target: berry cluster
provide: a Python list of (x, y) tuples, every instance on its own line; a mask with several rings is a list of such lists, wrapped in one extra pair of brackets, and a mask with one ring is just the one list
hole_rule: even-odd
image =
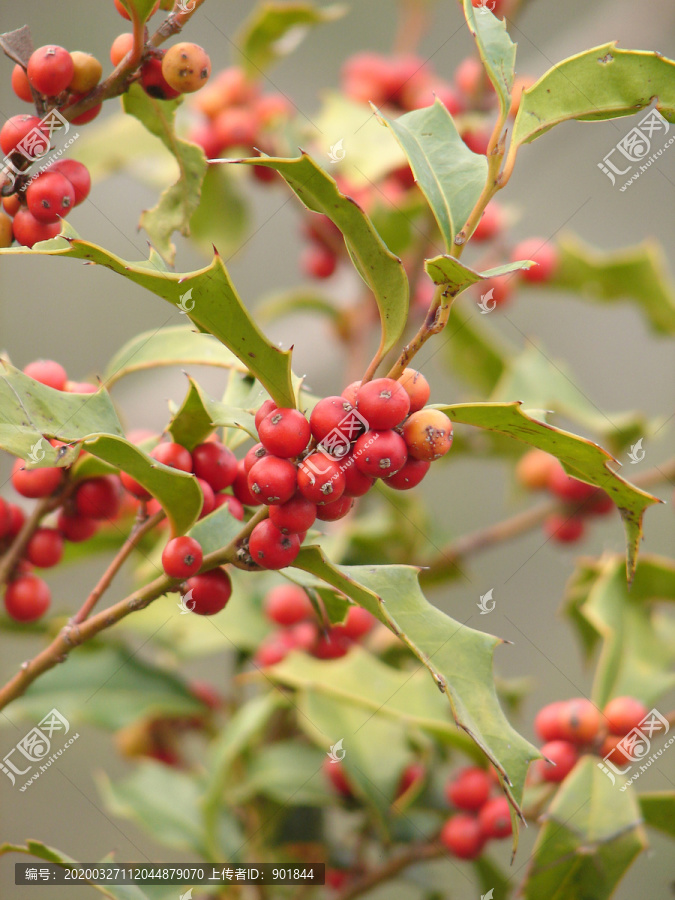
[(554, 702), (542, 708), (535, 718), (534, 729), (539, 738), (546, 743), (540, 748), (544, 759), (536, 760), (531, 771), (533, 780), (557, 783), (562, 782), (574, 767), (581, 753), (598, 753), (602, 758), (613, 751), (612, 761), (619, 764), (629, 761), (618, 745), (622, 738), (639, 725), (648, 712), (647, 707), (635, 698), (626, 695), (612, 699), (601, 713), (593, 703), (583, 698)]
[[(207, 159), (215, 158), (235, 147), (250, 155), (255, 148), (271, 151), (269, 130), (290, 117), (291, 109), (289, 101), (280, 93), (262, 94), (259, 85), (248, 77), (243, 69), (235, 66), (223, 70), (216, 75), (209, 86), (195, 99), (194, 106), (203, 117), (189, 132), (189, 139), (203, 148)], [(253, 170), (254, 176), (263, 182), (275, 179), (275, 172), (268, 168), (255, 166)]]
[(357, 642), (372, 629), (375, 619), (366, 609), (351, 605), (344, 624), (331, 626), (320, 632), (315, 610), (306, 592), (296, 584), (285, 584), (274, 587), (266, 595), (264, 601), (265, 616), (279, 628), (262, 642), (256, 652), (254, 659), (257, 665), (265, 667), (279, 663), (291, 650), (300, 649), (320, 659), (333, 659), (345, 655), (353, 643)]
[(451, 805), (460, 811), (452, 815), (444, 824), (439, 835), (440, 840), (454, 856), (463, 859), (474, 859), (481, 854), (486, 843), (492, 839), (502, 839), (511, 835), (512, 827), (509, 803), (505, 796), (490, 797), (492, 789), (497, 783), (496, 776), (492, 776), (484, 769), (477, 767), (469, 767), (462, 770), (450, 780), (446, 786), (446, 796)]
[(428, 472), (430, 462), (449, 452), (452, 441), (452, 423), (442, 412), (424, 407), (430, 392), (428, 383), (420, 373), (407, 368), (399, 380), (380, 378), (363, 384), (356, 382), (348, 386), (340, 396), (331, 396), (318, 401), (308, 420), (299, 410), (278, 408), (272, 400), (265, 401), (256, 414), (256, 425), (260, 442), (250, 449), (241, 462), (233, 487), (235, 496), (248, 505), (266, 504), (269, 508), (269, 518), (255, 526), (249, 539), (249, 552), (254, 562), (264, 568), (279, 569), (290, 565), (297, 555), (308, 530), (316, 520), (334, 521), (347, 516), (357, 498), (367, 493), (378, 478), (395, 489), (405, 490), (416, 486)]
[(608, 495), (600, 489), (567, 475), (559, 461), (548, 453), (538, 449), (533, 449), (524, 454), (519, 461), (516, 470), (516, 475), (520, 483), (530, 491), (545, 490), (564, 504), (562, 509), (549, 515), (544, 522), (544, 532), (548, 538), (561, 543), (573, 543), (581, 539), (585, 532), (585, 522), (588, 517), (608, 515), (614, 507), (614, 503)]

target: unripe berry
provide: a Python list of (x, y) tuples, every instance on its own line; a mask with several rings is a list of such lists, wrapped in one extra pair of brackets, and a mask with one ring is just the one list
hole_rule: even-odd
[(33, 97), (29, 80), (23, 67), (17, 64), (13, 69), (11, 79), (11, 84), (14, 91), (18, 97), (26, 102), (33, 103)]
[(477, 767), (469, 767), (460, 771), (456, 777), (446, 785), (446, 795), (449, 802), (458, 808), (467, 811), (474, 811), (480, 809), (489, 797), (491, 782), (487, 773), (484, 769)]
[(35, 50), (30, 56), (27, 67), (28, 80), (37, 91), (48, 96), (57, 96), (69, 86), (74, 73), (74, 63), (68, 51), (58, 45), (46, 45)]
[(119, 480), (114, 476), (102, 476), (83, 481), (78, 487), (75, 493), (75, 506), (79, 515), (83, 517), (98, 520), (106, 519), (111, 520), (115, 518), (119, 512), (121, 500), (119, 488)]
[(266, 569), (281, 569), (291, 565), (300, 550), (300, 538), (294, 534), (285, 535), (276, 528), (268, 518), (257, 524), (250, 535), (249, 542), (249, 551), (252, 558), (257, 564)]
[(203, 560), (203, 554), (201, 546), (197, 540), (188, 536), (180, 536), (168, 541), (162, 553), (162, 563), (165, 573), (171, 578), (188, 578), (198, 572)]
[(402, 422), (410, 411), (410, 398), (404, 387), (398, 382), (388, 378), (379, 378), (360, 386), (356, 395), (356, 407), (360, 415), (364, 417), (372, 430), (385, 431), (394, 428)]
[(298, 410), (289, 408), (279, 408), (269, 414), (262, 420), (258, 429), (260, 440), (267, 451), (273, 455), (285, 458), (292, 458), (303, 452), (309, 442), (311, 435), (310, 425), (306, 418)]
[(512, 834), (512, 824), (508, 800), (504, 797), (496, 797), (486, 801), (478, 813), (479, 825), (484, 838), (504, 839)]
[(275, 586), (267, 593), (263, 603), (265, 614), (270, 621), (285, 627), (289, 627), (315, 615), (313, 606), (306, 592), (298, 585), (289, 583)]
[(403, 372), (398, 381), (407, 393), (410, 401), (409, 412), (412, 413), (419, 411), (425, 406), (429, 399), (431, 390), (427, 379), (419, 372), (411, 368), (406, 368)]
[(61, 485), (63, 478), (63, 469), (58, 467), (48, 467), (29, 469), (23, 468), (26, 462), (18, 458), (13, 465), (11, 480), (14, 488), (21, 496), (33, 499), (47, 497), (54, 493)]
[(67, 215), (75, 203), (75, 194), (72, 186), (65, 176), (57, 172), (47, 172), (34, 180), (26, 190), (26, 198), (29, 211), (39, 222), (47, 224), (57, 222), (59, 218)]
[(14, 239), (13, 230), (13, 224), (11, 218), (0, 211), (0, 248), (5, 248), (10, 247)]
[(535, 491), (547, 488), (553, 471), (559, 467), (559, 463), (555, 457), (537, 448), (527, 451), (519, 460), (516, 467), (516, 477), (521, 485), (529, 490)]
[(560, 740), (547, 743), (541, 749), (542, 755), (552, 762), (541, 760), (537, 761), (541, 775), (545, 781), (556, 783), (562, 782), (576, 764), (578, 757), (578, 752), (572, 743)]
[(600, 722), (600, 713), (591, 701), (582, 698), (578, 698), (567, 701), (562, 708), (561, 725), (562, 739), (575, 744), (586, 744), (594, 740), (598, 733)]
[(32, 565), (41, 568), (47, 568), (55, 566), (61, 561), (63, 554), (63, 537), (57, 529), (40, 527), (36, 529), (26, 547), (25, 556)]
[(321, 505), (317, 506), (317, 519), (324, 521), (336, 521), (346, 516), (350, 511), (354, 504), (354, 498), (344, 495), (337, 500)]
[(21, 207), (21, 200), (18, 194), (14, 194), (2, 198), (2, 202), (3, 208), (7, 215), (13, 217)]
[(269, 512), (270, 521), (283, 533), (292, 533), (299, 534), (305, 532), (313, 525), (316, 518), (317, 510), (317, 505), (300, 494), (297, 494), (284, 504), (271, 506)]
[(297, 485), (296, 468), (289, 460), (270, 455), (258, 461), (253, 465), (248, 474), (248, 486), (251, 493), (256, 496), (266, 505), (274, 505), (279, 506), (290, 500), (296, 492)]
[(439, 410), (425, 409), (412, 414), (403, 425), (403, 437), (409, 454), (416, 459), (433, 461), (444, 455), (450, 450), (452, 443), (453, 426), (451, 420)]
[(512, 261), (531, 260), (538, 264), (528, 269), (520, 270), (520, 277), (524, 280), (531, 283), (541, 283), (550, 281), (554, 274), (558, 264), (558, 253), (555, 247), (550, 244), (544, 238), (534, 237), (524, 240), (515, 246), (511, 255)]
[(214, 615), (223, 609), (229, 600), (232, 592), (232, 586), (230, 578), (226, 571), (219, 567), (210, 571), (193, 576), (185, 582), (185, 605), (194, 613), (200, 615)]
[(647, 707), (637, 699), (629, 696), (621, 696), (613, 699), (607, 704), (604, 710), (604, 716), (610, 732), (614, 735), (624, 736), (639, 725), (642, 720), (648, 713)]
[(58, 362), (51, 360), (36, 360), (26, 365), (23, 370), (24, 374), (32, 378), (40, 383), (56, 390), (62, 391), (66, 388), (67, 376), (66, 370)]
[(74, 65), (73, 75), (68, 86), (71, 91), (77, 94), (85, 95), (94, 89), (99, 82), (102, 74), (102, 66), (99, 60), (90, 54), (79, 51), (72, 51), (70, 55)]
[(583, 519), (578, 516), (570, 516), (566, 514), (553, 513), (544, 520), (543, 529), (546, 536), (552, 540), (561, 543), (574, 543), (581, 539), (585, 532), (585, 525)]
[(446, 821), (439, 835), (440, 842), (455, 856), (461, 859), (476, 859), (482, 851), (484, 843), (484, 838), (477, 819), (473, 816), (468, 814), (456, 814)]
[(192, 452), (193, 471), (200, 478), (206, 481), (214, 491), (220, 491), (231, 486), (236, 476), (237, 460), (231, 450), (220, 442), (206, 442), (195, 447)]
[(423, 479), (426, 475), (431, 465), (429, 461), (408, 458), (405, 464), (399, 471), (385, 479), (384, 483), (397, 490), (407, 490), (416, 487)]
[(205, 85), (211, 73), (211, 62), (209, 57), (202, 47), (194, 43), (182, 42), (168, 49), (162, 60), (162, 74), (171, 87), (180, 93), (191, 93), (197, 91)]
[(30, 574), (20, 576), (7, 584), (4, 596), (4, 603), (8, 615), (16, 621), (23, 622), (33, 622), (40, 618), (48, 609), (51, 601), (51, 594), (48, 586), (40, 577)]
[(132, 51), (134, 43), (133, 33), (122, 33), (115, 38), (111, 46), (110, 53), (110, 58), (112, 63), (115, 67), (119, 65), (126, 56)]
[(354, 453), (355, 463), (361, 473), (372, 478), (386, 478), (402, 469), (408, 459), (408, 451), (404, 440), (395, 430), (369, 431), (362, 435), (357, 441), (354, 447)]
[(343, 495), (346, 485), (346, 479), (339, 462), (319, 452), (311, 454), (300, 464), (297, 475), (298, 491), (307, 499), (316, 504), (320, 505), (338, 500)]

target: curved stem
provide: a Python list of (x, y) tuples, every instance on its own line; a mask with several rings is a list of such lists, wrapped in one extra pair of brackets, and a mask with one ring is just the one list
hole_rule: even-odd
[(396, 362), (388, 374), (389, 378), (397, 380), (423, 345), (432, 335), (439, 333), (444, 329), (449, 318), (452, 302), (456, 295), (439, 285), (436, 291), (424, 321), (416, 334), (404, 348)]

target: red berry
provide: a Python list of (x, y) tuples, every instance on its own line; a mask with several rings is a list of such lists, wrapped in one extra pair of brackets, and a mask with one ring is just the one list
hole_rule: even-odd
[(273, 455), (285, 458), (295, 457), (304, 451), (311, 437), (311, 432), (309, 422), (297, 409), (279, 408), (268, 414), (262, 421), (258, 429), (260, 440), (267, 451)]
[(497, 797), (488, 800), (479, 811), (478, 816), (480, 828), (484, 838), (504, 839), (512, 834), (512, 824), (508, 800), (504, 797)]
[(69, 85), (74, 74), (74, 62), (68, 51), (64, 48), (56, 45), (46, 45), (35, 50), (31, 55), (28, 62), (27, 71), (28, 80), (37, 91), (48, 96), (56, 96), (64, 91)]
[[(316, 441), (321, 442), (341, 425), (348, 425), (349, 429), (346, 437), (353, 441), (363, 428), (359, 426), (358, 419), (354, 416), (348, 416), (352, 411), (352, 405), (341, 396), (329, 396), (319, 401), (312, 411), (309, 421), (311, 432)], [(329, 445), (324, 448), (329, 451), (333, 448)], [(340, 446), (344, 446), (343, 440), (339, 440)], [(343, 429), (339, 429), (342, 434)]]
[(544, 451), (535, 448), (526, 452), (519, 460), (516, 467), (516, 477), (520, 484), (528, 490), (535, 491), (547, 488), (552, 473), (559, 465), (557, 459)]
[(474, 153), (480, 155), (486, 155), (491, 135), (490, 128), (477, 127), (473, 126), (466, 129), (461, 132), (461, 138), (469, 149)]
[(531, 260), (538, 264), (528, 269), (520, 270), (520, 276), (523, 280), (533, 283), (547, 282), (551, 280), (558, 264), (558, 251), (543, 238), (534, 237), (524, 240), (515, 246), (511, 255), (512, 261)]
[(290, 565), (296, 557), (300, 548), (300, 538), (294, 534), (285, 535), (276, 528), (268, 518), (254, 527), (249, 539), (249, 552), (254, 561), (264, 569), (281, 569)]
[(255, 413), (255, 423), (256, 431), (259, 427), (261, 422), (267, 415), (277, 409), (276, 403), (271, 399), (266, 399)]
[(586, 744), (594, 740), (598, 733), (600, 725), (600, 713), (592, 702), (583, 698), (569, 700), (563, 704), (561, 711), (561, 738), (575, 744)]
[(583, 519), (577, 516), (570, 516), (565, 514), (553, 513), (544, 520), (543, 526), (544, 532), (548, 538), (560, 543), (574, 543), (582, 537), (585, 531), (585, 527)]
[(62, 559), (64, 547), (62, 534), (57, 530), (52, 528), (38, 528), (32, 536), (26, 548), (25, 556), (31, 564), (40, 568), (47, 568), (57, 565)]
[(250, 492), (266, 505), (274, 505), (279, 506), (290, 500), (295, 493), (297, 486), (296, 466), (288, 460), (269, 455), (258, 461), (253, 465), (248, 474), (248, 485)]
[(196, 478), (203, 496), (202, 505), (199, 516), (200, 519), (210, 514), (216, 508), (215, 499), (215, 495), (210, 485), (204, 479)]
[(442, 844), (455, 856), (461, 859), (474, 859), (478, 857), (483, 849), (484, 839), (477, 818), (468, 814), (457, 814), (448, 819), (441, 830), (439, 837)]
[(344, 494), (351, 497), (359, 497), (365, 495), (375, 483), (375, 479), (368, 476), (361, 472), (356, 465), (353, 453), (345, 457), (341, 460), (341, 465), (342, 471), (345, 477), (345, 489)]
[(342, 391), (341, 396), (349, 402), (354, 408), (356, 405), (357, 392), (361, 385), (361, 381), (356, 381), (351, 383)]
[(426, 778), (426, 767), (420, 763), (410, 763), (402, 773), (397, 792), (397, 798), (407, 792), (413, 785), (417, 785)]
[(480, 809), (487, 800), (490, 792), (491, 782), (488, 774), (484, 769), (477, 767), (469, 767), (460, 771), (454, 780), (449, 783), (446, 788), (446, 794), (449, 802), (460, 809), (467, 811), (474, 811)]
[(234, 496), (241, 503), (248, 506), (254, 506), (261, 505), (261, 501), (254, 495), (250, 491), (248, 485), (248, 480), (244, 460), (240, 460), (237, 464), (237, 474), (233, 483), (232, 488)]
[(57, 519), (57, 527), (66, 540), (72, 543), (79, 543), (90, 539), (96, 532), (98, 528), (98, 522), (92, 519), (85, 518), (77, 515), (73, 516), (68, 515), (61, 509)]
[(342, 625), (338, 626), (344, 635), (351, 640), (356, 641), (372, 630), (376, 620), (374, 616), (367, 610), (359, 606), (350, 606), (348, 610), (346, 620)]
[(9, 516), (9, 522), (8, 529), (4, 535), (12, 539), (18, 535), (25, 522), (25, 515), (22, 509), (17, 504), (7, 503), (7, 509)]
[(114, 476), (109, 475), (88, 479), (80, 484), (75, 493), (75, 506), (80, 516), (97, 520), (106, 519), (110, 520), (115, 518), (119, 512), (121, 501), (119, 486), (119, 480)]
[(128, 54), (132, 51), (134, 43), (133, 33), (122, 33), (115, 38), (111, 46), (110, 53), (110, 58), (113, 65), (118, 66)]
[(17, 64), (13, 69), (11, 79), (11, 84), (14, 91), (17, 96), (24, 101), (32, 103), (33, 99), (29, 80), (23, 67)]
[(506, 305), (513, 295), (514, 290), (511, 282), (504, 277), (485, 278), (479, 285), (480, 297), (480, 305), (482, 309), (491, 310)]
[(355, 464), (361, 473), (373, 478), (386, 478), (402, 469), (408, 457), (408, 451), (404, 439), (396, 432), (392, 430), (370, 431), (360, 436), (354, 447)]
[(288, 635), (283, 632), (276, 632), (263, 640), (258, 647), (252, 660), (256, 665), (264, 668), (270, 666), (275, 665), (283, 660), (294, 647)]
[(40, 618), (47, 610), (51, 601), (51, 594), (48, 586), (40, 577), (30, 574), (26, 574), (19, 577), (7, 585), (4, 597), (5, 608), (9, 616), (18, 622), (32, 622)]
[(334, 762), (329, 758), (325, 758), (323, 764), (323, 772), (336, 792), (345, 798), (349, 798), (353, 796), (353, 792), (345, 774), (344, 767), (340, 761)]
[(406, 368), (398, 380), (408, 395), (410, 402), (409, 412), (413, 413), (423, 408), (429, 400), (431, 390), (427, 379), (419, 372), (411, 368)]
[(304, 621), (291, 626), (287, 633), (287, 636), (293, 648), (301, 649), (308, 652), (314, 649), (317, 642), (318, 632), (317, 626), (312, 622)]
[(350, 511), (354, 504), (354, 498), (344, 495), (339, 499), (317, 507), (317, 519), (324, 521), (336, 521), (345, 517)]
[(65, 369), (58, 363), (52, 360), (37, 360), (28, 364), (23, 370), (24, 374), (32, 378), (42, 384), (61, 391), (65, 390), (67, 381), (67, 374)]
[(257, 443), (248, 450), (244, 458), (244, 469), (247, 475), (255, 463), (268, 455), (268, 452), (262, 444), (263, 443)]
[(403, 467), (393, 475), (386, 478), (384, 483), (398, 490), (407, 490), (416, 487), (423, 479), (429, 470), (431, 463), (425, 460), (419, 460), (409, 457)]
[(556, 740), (545, 744), (541, 749), (542, 755), (552, 762), (550, 763), (545, 760), (538, 760), (540, 773), (545, 781), (556, 783), (562, 782), (576, 764), (578, 757), (578, 752), (574, 745), (566, 741)]
[(187, 449), (179, 444), (171, 442), (158, 444), (151, 452), (150, 456), (154, 459), (163, 464), (186, 472), (192, 472), (192, 459), (191, 455)]
[(298, 491), (307, 499), (319, 506), (340, 499), (344, 492), (346, 484), (346, 479), (339, 462), (320, 452), (311, 453), (300, 465), (297, 474)]
[(559, 740), (563, 738), (563, 733), (562, 720), (565, 704), (565, 702), (557, 701), (542, 708), (537, 714), (534, 721), (534, 729), (539, 738), (544, 741), (548, 741)]
[(58, 221), (58, 217), (66, 216), (74, 204), (75, 198), (74, 188), (65, 176), (56, 172), (47, 172), (34, 180), (26, 190), (26, 198), (29, 211), (38, 221), (48, 224)]
[(370, 428), (374, 430), (385, 431), (394, 428), (404, 420), (410, 411), (410, 398), (404, 387), (398, 382), (388, 378), (378, 378), (363, 385), (358, 389), (356, 407), (358, 411), (366, 420)]
[(455, 83), (461, 92), (471, 98), (473, 98), (481, 91), (485, 81), (485, 72), (481, 63), (477, 57), (471, 56), (462, 60), (456, 70), (454, 77)]
[(500, 207), (495, 203), (489, 203), (473, 233), (471, 239), (477, 242), (489, 241), (496, 237), (502, 229), (503, 221), (503, 214)]
[(608, 734), (605, 738), (599, 751), (599, 756), (604, 758), (611, 754), (610, 761), (616, 765), (624, 763), (630, 763), (634, 762), (630, 750), (623, 741), (623, 736)]
[(579, 503), (590, 499), (595, 493), (597, 489), (593, 486), (588, 484), (568, 475), (564, 470), (562, 466), (558, 463), (552, 470), (548, 482), (548, 488), (553, 494), (566, 502), (575, 503)]
[(149, 500), (152, 496), (142, 485), (125, 472), (120, 471), (119, 476), (122, 485), (126, 491), (134, 497), (140, 500)]
[[(0, 130), (0, 147), (5, 155), (8, 155), (14, 151), (19, 143), (33, 130), (40, 127), (41, 121), (37, 116), (25, 114), (20, 114), (7, 119)], [(49, 143), (45, 134), (43, 143)]]
[(283, 533), (294, 533), (299, 534), (306, 531), (313, 525), (316, 518), (317, 505), (300, 494), (296, 495), (282, 505), (271, 506), (269, 512), (270, 521)]
[(51, 166), (50, 171), (58, 173), (66, 177), (71, 184), (75, 193), (74, 206), (81, 204), (89, 194), (91, 187), (91, 178), (87, 167), (83, 164), (74, 160), (68, 159), (58, 161)]
[(140, 83), (146, 93), (153, 98), (161, 100), (167, 100), (174, 99), (180, 95), (167, 81), (163, 73), (162, 60), (155, 58), (150, 58), (145, 61), (141, 67), (141, 76)]
[(612, 699), (605, 707), (604, 714), (610, 732), (615, 735), (624, 736), (639, 725), (642, 720), (648, 713), (647, 707), (637, 699), (629, 696), (623, 696)]
[(224, 505), (227, 505), (230, 513), (234, 518), (242, 522), (244, 518), (244, 508), (242, 503), (234, 496), (222, 493), (220, 494), (216, 494), (214, 499), (215, 505), (214, 509), (217, 509)]
[(22, 496), (33, 499), (47, 497), (54, 493), (61, 485), (63, 478), (63, 469), (56, 467), (47, 467), (32, 469), (24, 469), (25, 462), (18, 458), (14, 464), (11, 478), (14, 489)]
[(339, 658), (344, 656), (348, 653), (351, 643), (338, 626), (327, 629), (326, 633), (321, 635), (313, 651), (313, 655), (317, 658), (325, 660)]
[(12, 518), (9, 504), (2, 498), (0, 498), (0, 541), (10, 532)]
[(186, 581), (184, 597), (185, 605), (194, 613), (200, 615), (213, 615), (221, 611), (229, 601), (232, 591), (232, 586), (230, 578), (226, 571), (221, 568), (217, 568), (210, 571), (193, 576)]
[[(456, 116), (465, 111), (466, 107), (464, 100), (456, 89), (451, 84), (436, 84), (434, 87), (434, 92), (436, 96), (452, 116)], [(424, 105), (430, 105), (431, 101), (430, 102)]]
[[(100, 103), (95, 105), (71, 119), (72, 123), (78, 125), (86, 124), (94, 120), (100, 113), (102, 109), (102, 103)], [(82, 93), (80, 94), (71, 94), (66, 109), (78, 103), (86, 94)], [(65, 107), (61, 107), (62, 111)]]
[(290, 583), (275, 586), (267, 593), (264, 600), (264, 610), (267, 617), (270, 621), (285, 627), (294, 625), (315, 615), (313, 606), (306, 592), (298, 585)]
[(592, 496), (587, 503), (584, 504), (583, 511), (584, 515), (591, 516), (602, 516), (611, 512), (615, 507), (614, 502), (610, 496), (601, 490), (597, 490)]
[(446, 454), (451, 449), (453, 430), (452, 423), (448, 417), (439, 410), (429, 409), (424, 409), (412, 414), (403, 425), (403, 437), (409, 454), (416, 459), (432, 461)]
[(52, 239), (60, 233), (61, 229), (61, 222), (56, 222), (48, 224), (39, 222), (27, 208), (21, 208), (16, 214), (13, 221), (13, 230), (14, 236), (18, 243), (24, 246), (31, 248), (37, 243)]
[(313, 244), (304, 248), (301, 259), (301, 266), (304, 272), (311, 277), (319, 279), (325, 279), (330, 277), (335, 272), (337, 265), (337, 258), (333, 250), (323, 245), (317, 244)]
[(213, 127), (218, 140), (219, 146), (226, 150), (232, 147), (241, 147), (252, 149), (257, 140), (260, 123), (253, 109), (242, 107), (229, 107), (222, 110), (216, 117), (213, 123)]
[(203, 558), (202, 548), (198, 541), (188, 536), (181, 536), (168, 541), (162, 553), (162, 563), (165, 573), (171, 578), (187, 578), (197, 573), (202, 564)]

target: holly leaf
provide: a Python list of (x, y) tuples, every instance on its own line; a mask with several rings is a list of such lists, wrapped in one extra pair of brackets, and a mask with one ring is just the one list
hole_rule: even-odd
[(560, 900), (578, 900), (582, 897), (592, 900), (606, 900), (611, 897), (617, 885), (634, 860), (646, 848), (647, 843), (636, 798), (632, 791), (620, 792), (598, 767), (594, 757), (584, 756), (559, 787), (546, 815), (544, 825), (539, 832), (525, 882), (520, 892), (524, 900), (540, 900), (544, 897)]
[[(178, 165), (179, 175), (177, 182), (163, 192), (158, 203), (153, 209), (144, 211), (141, 217), (140, 224), (146, 231), (158, 253), (172, 265), (174, 261), (176, 249), (170, 238), (177, 231), (188, 237), (190, 233), (190, 219), (198, 207), (207, 166), (205, 155), (201, 147), (178, 138), (175, 131), (175, 113), (182, 100), (161, 101), (149, 96), (139, 85), (133, 83), (122, 99), (125, 112), (137, 118), (154, 135), (158, 137), (175, 158)], [(131, 2), (149, 4), (152, 9), (152, 0), (128, 0)]]
[(640, 807), (644, 820), (647, 825), (663, 832), (671, 837), (675, 837), (675, 791), (640, 794), (639, 799)]
[(180, 408), (169, 423), (168, 430), (175, 441), (186, 447), (190, 451), (204, 440), (216, 427), (235, 428), (242, 430), (257, 441), (257, 436), (253, 411), (227, 407), (223, 404), (208, 397), (203, 390), (192, 378), (188, 377), (188, 391)]
[(634, 301), (654, 331), (660, 334), (675, 334), (675, 287), (668, 271), (663, 249), (657, 241), (648, 239), (637, 245), (614, 251), (604, 252), (589, 247), (573, 236), (567, 236), (558, 241), (559, 261), (549, 287), (577, 293), (588, 300), (604, 303), (614, 303), (624, 300)]
[(516, 46), (512, 41), (506, 29), (506, 19), (497, 18), (485, 4), (477, 13), (470, 0), (463, 0), (464, 13), (469, 28), (475, 39), (481, 59), (499, 100), (501, 114), (505, 120), (510, 108), (516, 56)]
[(249, 207), (232, 172), (223, 166), (209, 165), (202, 185), (201, 197), (190, 221), (190, 239), (202, 250), (210, 256), (214, 246), (225, 256), (235, 253), (244, 243), (250, 220)]
[(446, 332), (447, 341), (444, 346), (446, 359), (454, 372), (461, 378), (474, 386), (485, 395), (489, 395), (494, 389), (499, 380), (503, 376), (510, 354), (497, 337), (489, 334), (475, 315), (467, 315), (461, 322), (460, 312), (456, 310), (453, 313), (454, 318)]
[(151, 13), (154, 8), (156, 0), (121, 0), (122, 4), (126, 7), (128, 11), (136, 14), (141, 22), (145, 21), (149, 18)]
[(609, 453), (591, 441), (534, 419), (522, 410), (520, 400), (508, 403), (472, 403), (438, 407), (454, 422), (466, 424), (503, 434), (545, 451), (558, 458), (568, 474), (580, 480), (604, 490), (612, 499), (618, 508), (624, 523), (627, 545), (626, 569), (628, 582), (632, 582), (635, 572), (639, 544), (642, 533), (642, 518), (645, 509), (660, 500), (628, 483), (608, 466), (608, 462), (617, 462)]
[[(0, 254), (40, 254), (83, 259), (91, 263), (104, 266), (152, 292), (182, 310), (194, 302), (187, 315), (201, 329), (213, 335), (232, 351), (259, 380), (280, 407), (295, 407), (295, 397), (291, 376), (290, 362), (291, 352), (281, 350), (264, 336), (241, 301), (218, 254), (206, 268), (186, 273), (173, 273), (158, 267), (152, 255), (149, 260), (134, 263), (123, 260), (101, 247), (82, 240), (68, 223), (64, 221), (61, 237), (34, 245), (33, 249), (13, 247), (0, 250)], [(189, 301), (187, 294), (192, 291)]]
[(279, 2), (268, 0), (257, 5), (235, 34), (233, 42), (242, 55), (242, 65), (249, 76), (257, 77), (274, 63), (295, 50), (314, 26), (335, 21), (346, 13), (347, 7), (341, 4), (333, 4), (319, 9), (310, 2)]
[(392, 132), (404, 151), (419, 187), (425, 195), (440, 230), (447, 253), (453, 248), (456, 234), (463, 228), (485, 185), (487, 177), (487, 160), (485, 156), (473, 153), (462, 140), (451, 115), (437, 98), (431, 106), (409, 112), (396, 119), (390, 119), (380, 114), (381, 120)]
[[(102, 378), (107, 388), (131, 373), (161, 367), (174, 366), (203, 365), (248, 372), (246, 366), (226, 347), (212, 335), (198, 332), (188, 325), (176, 325), (144, 332), (131, 339), (109, 361)], [(187, 298), (183, 303), (188, 306), (192, 298)]]
[(444, 286), (452, 295), (456, 295), (482, 280), (489, 279), (530, 268), (535, 263), (529, 260), (513, 262), (489, 269), (481, 273), (477, 272), (459, 260), (446, 255), (439, 256), (425, 260), (425, 270), (435, 284)]
[(340, 320), (341, 312), (333, 300), (321, 294), (313, 288), (301, 289), (295, 288), (265, 296), (256, 306), (256, 316), (259, 321), (267, 322), (300, 313), (315, 313), (325, 316), (336, 323)]
[(236, 160), (240, 163), (266, 166), (278, 171), (307, 208), (330, 218), (343, 234), (348, 251), (360, 276), (373, 293), (380, 312), (382, 335), (378, 354), (380, 358), (396, 345), (406, 325), (408, 313), (408, 280), (400, 259), (392, 254), (383, 242), (367, 215), (352, 198), (342, 193), (334, 180), (303, 152), (300, 157), (293, 159), (266, 157)]
[[(493, 678), (493, 653), (500, 639), (461, 625), (427, 602), (419, 587), (418, 570), (408, 566), (336, 566), (327, 560), (319, 548), (302, 549), (293, 566), (310, 572), (366, 608), (404, 642), (430, 672), (438, 688), (447, 696), (457, 725), (469, 735), (509, 782), (505, 787), (512, 802), (517, 806), (521, 798), (526, 771), (530, 761), (538, 756), (538, 751), (512, 728), (499, 705)], [(517, 841), (517, 828), (514, 828), (514, 841)]]
[(595, 121), (632, 115), (646, 107), (657, 97), (656, 109), (670, 122), (675, 121), (675, 63), (656, 52), (619, 49), (614, 41), (591, 49), (563, 60), (550, 69), (533, 85), (522, 93), (518, 112), (515, 119), (505, 169), (509, 169), (520, 146), (534, 140), (561, 122), (570, 120)]
[(330, 806), (335, 798), (319, 772), (326, 756), (323, 750), (300, 743), (295, 739), (261, 746), (248, 760), (245, 774), (232, 788), (228, 798), (237, 805), (248, 801), (257, 796), (263, 796), (281, 805), (304, 806)]

